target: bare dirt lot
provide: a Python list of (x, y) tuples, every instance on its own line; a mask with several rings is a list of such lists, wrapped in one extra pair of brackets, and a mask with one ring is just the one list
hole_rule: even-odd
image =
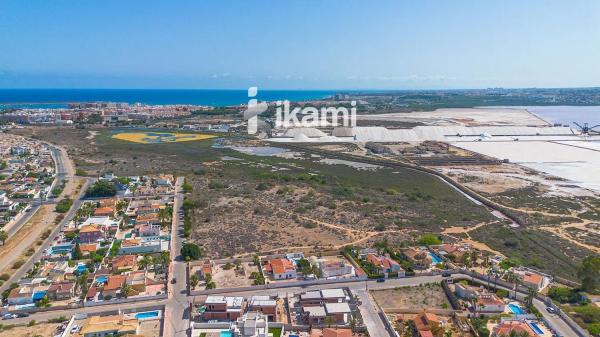
[(57, 328), (60, 324), (54, 323), (41, 323), (31, 326), (22, 326), (14, 327), (10, 329), (0, 331), (0, 337), (27, 337), (44, 336), (42, 337), (50, 336), (54, 336)]
[(451, 307), (440, 284), (426, 284), (421, 286), (411, 287), (399, 287), (392, 289), (372, 291), (371, 294), (376, 301), (384, 310), (393, 308), (402, 309), (446, 309)]
[(226, 264), (219, 264), (214, 267), (212, 276), (213, 280), (218, 288), (231, 288), (251, 286), (254, 280), (250, 278), (252, 272), (258, 272), (258, 267), (251, 262), (243, 262), (238, 269), (234, 264), (227, 269)]

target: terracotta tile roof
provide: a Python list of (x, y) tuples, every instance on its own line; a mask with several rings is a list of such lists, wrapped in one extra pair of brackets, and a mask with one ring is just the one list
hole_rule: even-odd
[(140, 241), (137, 239), (127, 239), (122, 241), (122, 247), (128, 247), (135, 246), (139, 245)]
[(127, 277), (123, 275), (112, 275), (108, 277), (107, 285), (105, 286), (103, 290), (116, 290), (121, 289), (122, 286), (126, 280)]
[(74, 288), (75, 284), (72, 282), (65, 282), (61, 283), (55, 283), (49, 286), (48, 291), (53, 292), (53, 291), (58, 292), (69, 292)]
[(113, 268), (134, 267), (137, 263), (137, 256), (133, 255), (122, 255), (124, 256), (119, 256), (115, 257), (112, 261), (112, 264)]
[(97, 244), (81, 244), (80, 247), (81, 252), (95, 252), (97, 249)]
[(283, 274), (287, 272), (294, 271), (295, 271), (295, 267), (292, 261), (291, 261), (287, 259), (274, 259), (269, 261), (270, 268), (273, 274)]
[(477, 298), (477, 303), (480, 305), (504, 305), (504, 302), (495, 295), (491, 295), (479, 296), (478, 300)]
[(325, 337), (352, 337), (352, 330), (350, 329), (346, 329), (328, 328), (324, 328), (322, 336)]
[(531, 329), (527, 323), (519, 321), (505, 321), (494, 328), (493, 332), (495, 336), (508, 336), (511, 332), (522, 333), (526, 333), (532, 337), (536, 336), (535, 332)]
[(94, 214), (95, 216), (106, 215), (110, 215), (114, 214), (114, 210), (115, 211), (113, 207), (101, 207), (94, 210)]
[(543, 280), (543, 276), (536, 273), (534, 273), (526, 272), (523, 276), (523, 281), (528, 283), (535, 284), (541, 284), (542, 280)]

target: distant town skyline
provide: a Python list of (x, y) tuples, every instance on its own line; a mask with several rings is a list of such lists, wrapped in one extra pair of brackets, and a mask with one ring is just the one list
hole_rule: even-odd
[(78, 88), (243, 89), (253, 85), (265, 89), (381, 90), (486, 88), (490, 87), (521, 88), (600, 87), (600, 1), (488, 1), (483, 3), (464, 1), (381, 1), (373, 4), (357, 1), (296, 2), (256, 1), (206, 2), (130, 1), (23, 1), (8, 0), (0, 3), (0, 45), (0, 88)]

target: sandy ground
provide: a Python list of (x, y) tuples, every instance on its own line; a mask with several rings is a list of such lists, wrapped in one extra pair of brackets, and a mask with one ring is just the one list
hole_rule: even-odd
[(458, 166), (448, 167), (438, 167), (437, 170), (450, 176), (457, 178), (459, 182), (475, 191), (491, 194), (501, 193), (513, 189), (517, 189), (526, 188), (535, 185), (539, 186), (549, 196), (569, 197), (588, 196), (595, 196), (600, 193), (576, 186), (567, 184), (564, 180), (515, 164), (500, 164), (502, 165), (482, 166), (474, 166), (462, 167)]
[(236, 273), (235, 266), (228, 270), (223, 269), (224, 265), (216, 265), (213, 271), (213, 279), (216, 284), (217, 288), (229, 288), (251, 286), (254, 280), (249, 278), (252, 272), (258, 272), (258, 267), (253, 265), (253, 263), (242, 263), (243, 271)]
[(468, 142), (454, 143), (453, 145), (496, 158), (503, 159), (508, 159), (512, 162), (565, 179), (564, 185), (573, 184), (600, 192), (600, 176), (597, 169), (600, 165), (600, 151), (566, 145), (562, 143), (537, 141), (525, 142), (501, 142), (485, 141), (483, 142)]
[(15, 327), (11, 329), (0, 332), (0, 337), (28, 337), (41, 336), (45, 337), (50, 336), (54, 336), (57, 328), (60, 324), (54, 323), (41, 323), (30, 327), (24, 326)]
[(438, 284), (431, 284), (429, 285), (425, 285), (413, 287), (400, 287), (392, 289), (373, 291), (371, 293), (375, 300), (384, 310), (394, 308), (426, 309), (431, 308), (442, 309), (443, 303), (445, 303), (450, 308), (449, 303), (440, 285)]
[[(40, 240), (40, 237), (45, 230), (53, 228), (55, 219), (59, 214), (54, 211), (55, 205), (50, 204), (48, 205), (42, 205), (36, 214), (12, 237), (4, 245), (0, 247), (0, 271), (7, 272), (14, 262), (21, 257), (25, 258), (23, 255), (25, 251), (31, 247), (37, 248), (36, 241)], [(75, 195), (85, 179), (81, 178), (69, 179), (62, 194), (71, 196)]]
[(410, 122), (418, 122), (430, 125), (450, 125), (473, 126), (493, 125), (494, 126), (510, 125), (529, 126), (548, 126), (548, 123), (534, 115), (523, 109), (479, 108), (465, 108), (461, 109), (438, 109), (434, 111), (426, 112), (397, 113), (368, 115), (358, 115), (356, 119), (361, 120), (395, 121)]

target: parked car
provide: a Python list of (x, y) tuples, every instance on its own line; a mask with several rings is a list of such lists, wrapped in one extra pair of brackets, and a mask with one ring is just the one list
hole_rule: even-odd
[(553, 314), (557, 313), (557, 310), (553, 307), (548, 306), (546, 309), (548, 312)]
[(451, 273), (449, 272), (443, 272), (442, 275), (442, 277), (451, 277)]
[(18, 313), (17, 316), (19, 318), (23, 318), (28, 317), (31, 315), (27, 313)]
[(7, 320), (17, 318), (17, 315), (13, 314), (6, 313), (8, 314), (4, 314), (2, 317), (3, 320)]
[(381, 283), (385, 282), (385, 278), (378, 278), (376, 281), (376, 282)]

